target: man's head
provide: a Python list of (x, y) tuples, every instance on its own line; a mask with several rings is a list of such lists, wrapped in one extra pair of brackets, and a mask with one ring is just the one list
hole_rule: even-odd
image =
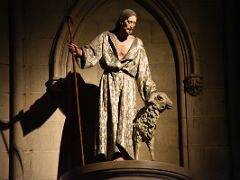
[(121, 13), (118, 20), (116, 24), (116, 29), (119, 30), (122, 28), (123, 29), (127, 32), (125, 33), (132, 34), (133, 31), (136, 25), (137, 20), (137, 16), (136, 12), (130, 9), (124, 9)]
[(124, 9), (120, 14), (118, 21), (122, 22), (132, 16), (138, 17), (137, 16), (136, 12), (130, 9)]

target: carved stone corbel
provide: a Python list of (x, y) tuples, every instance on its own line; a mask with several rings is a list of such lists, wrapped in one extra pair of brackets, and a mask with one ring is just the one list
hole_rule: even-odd
[(200, 94), (201, 92), (202, 94), (203, 85), (202, 81), (202, 77), (200, 75), (194, 74), (192, 74), (186, 77), (185, 78), (183, 82), (184, 82), (184, 91), (188, 93), (192, 96), (196, 96)]

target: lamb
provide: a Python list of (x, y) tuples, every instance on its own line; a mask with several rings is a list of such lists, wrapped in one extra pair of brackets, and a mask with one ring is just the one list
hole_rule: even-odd
[(135, 150), (135, 159), (138, 160), (139, 158), (139, 150), (142, 142), (145, 142), (149, 150), (151, 156), (151, 160), (155, 160), (154, 149), (155, 131), (156, 127), (156, 123), (159, 118), (161, 113), (166, 109), (170, 109), (172, 106), (172, 101), (168, 98), (166, 94), (158, 92), (158, 93), (153, 94), (152, 99), (152, 100), (141, 109), (139, 110), (133, 123), (133, 138)]

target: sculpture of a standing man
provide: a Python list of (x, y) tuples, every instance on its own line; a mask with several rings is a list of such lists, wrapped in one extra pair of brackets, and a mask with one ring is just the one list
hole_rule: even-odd
[[(132, 34), (137, 22), (137, 15), (132, 9), (124, 9), (121, 13), (113, 30), (103, 32), (96, 37), (90, 44), (80, 47), (73, 43), (69, 44), (69, 51), (75, 55), (77, 62), (81, 68), (86, 68), (94, 66), (95, 64), (99, 62), (104, 71), (101, 78), (100, 83), (99, 112), (99, 139), (97, 157), (103, 157), (107, 160), (111, 160), (134, 159), (133, 137), (133, 121), (136, 115), (136, 94), (137, 88), (143, 100), (147, 103), (153, 99), (157, 91), (156, 86), (152, 78), (147, 57), (142, 40)], [(164, 99), (168, 100), (167, 103), (171, 103), (170, 101), (164, 93), (162, 93)]]

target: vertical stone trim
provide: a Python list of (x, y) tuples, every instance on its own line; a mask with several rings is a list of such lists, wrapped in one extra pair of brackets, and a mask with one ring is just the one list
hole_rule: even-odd
[(23, 87), (24, 83), (23, 62), (23, 46), (22, 41), (23, 37), (22, 30), (22, 1), (14, 0), (10, 0), (9, 3), (9, 63), (10, 75), (9, 73), (10, 79), (10, 110), (9, 114), (10, 122), (10, 135), (9, 162), (10, 160), (9, 167), (9, 179), (23, 179), (24, 177), (22, 150), (23, 144), (24, 144), (22, 131), (19, 123), (14, 123), (14, 118), (23, 108)]

